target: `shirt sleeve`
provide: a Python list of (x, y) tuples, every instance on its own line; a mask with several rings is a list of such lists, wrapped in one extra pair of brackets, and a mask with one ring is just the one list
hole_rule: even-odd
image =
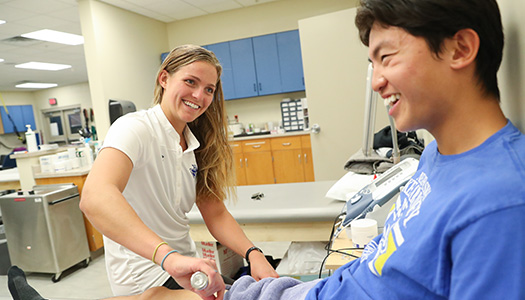
[(449, 299), (467, 300), (472, 299), (525, 299), (525, 205), (519, 205), (490, 213), (476, 220), (462, 230), (454, 237), (451, 246), (452, 260), (452, 267)]
[(145, 125), (138, 119), (134, 117), (123, 116), (116, 120), (109, 129), (104, 141), (102, 149), (110, 147), (119, 150), (129, 157), (135, 167), (139, 161), (140, 156), (143, 151), (143, 145), (145, 145), (149, 142), (145, 141), (152, 135), (147, 130)]

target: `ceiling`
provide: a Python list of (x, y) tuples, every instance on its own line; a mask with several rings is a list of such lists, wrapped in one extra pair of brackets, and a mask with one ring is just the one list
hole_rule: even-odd
[[(82, 35), (76, 0), (0, 0), (0, 19), (7, 22), (0, 25), (0, 59), (5, 59), (0, 64), (0, 91), (34, 91), (34, 89), (17, 89), (14, 85), (25, 82), (57, 83), (59, 87), (88, 81), (83, 45), (71, 46), (23, 38), (19, 35), (42, 29), (49, 29)], [(100, 0), (100, 1), (167, 23), (175, 21), (244, 7), (277, 0)], [(72, 68), (58, 71), (50, 71), (32, 70), (15, 68), (14, 65), (31, 61), (72, 65)]]

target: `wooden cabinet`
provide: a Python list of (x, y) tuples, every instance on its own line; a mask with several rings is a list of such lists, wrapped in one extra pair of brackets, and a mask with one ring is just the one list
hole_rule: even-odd
[[(263, 184), (270, 184), (274, 183), (274, 176), (272, 164), (272, 156), (270, 143), (269, 139), (256, 139), (252, 140), (241, 141), (242, 152), (242, 156), (237, 154), (236, 158), (238, 158), (240, 171), (237, 176), (239, 185), (242, 183), (250, 185)], [(243, 173), (245, 177), (242, 177)]]
[(231, 142), (230, 145), (232, 149), (233, 155), (234, 163), (236, 178), (237, 185), (247, 185), (246, 178), (246, 174), (244, 166), (244, 158), (242, 150), (242, 143), (240, 142)]
[(302, 154), (302, 155), (304, 170), (305, 181), (307, 182), (311, 181), (315, 181), (314, 169), (313, 164), (313, 159), (311, 147), (311, 140), (310, 136), (301, 136)]
[(280, 137), (261, 139), (256, 139), (232, 142), (231, 145), (234, 158), (237, 180), (237, 185), (248, 185), (299, 182), (311, 181), (315, 181), (312, 159), (312, 154), (309, 134), (301, 136)]
[[(79, 176), (50, 177), (42, 178), (35, 178), (36, 184), (41, 185), (49, 184), (72, 183), (76, 185), (78, 189), (80, 196), (82, 195), (82, 191), (84, 183), (87, 177), (87, 174)], [(103, 245), (103, 238), (101, 233), (93, 227), (93, 226), (83, 214), (87, 238), (90, 251), (94, 251), (100, 249)]]
[(272, 151), (274, 159), (274, 164), (275, 182), (280, 183), (315, 181), (313, 169), (310, 137), (305, 135), (305, 136), (282, 137), (272, 139)]
[(273, 138), (271, 142), (274, 161), (275, 183), (304, 182), (304, 168), (302, 160), (301, 138), (298, 136), (294, 137), (289, 137)]

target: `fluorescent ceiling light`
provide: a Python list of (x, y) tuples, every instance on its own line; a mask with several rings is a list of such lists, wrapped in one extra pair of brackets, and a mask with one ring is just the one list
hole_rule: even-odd
[(26, 63), (15, 65), (16, 68), (32, 69), (39, 70), (45, 70), (54, 71), (66, 69), (71, 68), (71, 65), (57, 64), (50, 63), (34, 62), (30, 62)]
[(5, 60), (1, 58), (0, 57), (0, 62), (3, 62)]
[(23, 37), (51, 42), (52, 42), (70, 45), (79, 45), (84, 43), (84, 38), (79, 35), (61, 32), (47, 29), (41, 30), (20, 35)]
[(32, 88), (30, 89), (37, 88), (42, 88), (40, 89), (47, 88), (55, 87), (58, 85), (55, 83), (36, 83), (29, 82), (25, 83), (16, 85), (17, 88)]
[(6, 23), (6, 21), (2, 20), (0, 20), (0, 25)]

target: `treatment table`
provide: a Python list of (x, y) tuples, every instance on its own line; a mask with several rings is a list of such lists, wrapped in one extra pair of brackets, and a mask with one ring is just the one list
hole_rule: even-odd
[[(315, 182), (237, 186), (237, 203), (230, 199), (225, 201), (226, 207), (239, 224), (249, 239), (253, 241), (265, 242), (284, 241), (328, 241), (334, 220), (344, 207), (344, 202), (326, 198), (325, 194), (336, 181), (319, 181)], [(188, 215), (190, 222), (190, 235), (194, 241), (215, 241), (207, 229), (197, 207), (195, 205)], [(265, 194), (259, 199), (251, 199), (257, 193)]]

